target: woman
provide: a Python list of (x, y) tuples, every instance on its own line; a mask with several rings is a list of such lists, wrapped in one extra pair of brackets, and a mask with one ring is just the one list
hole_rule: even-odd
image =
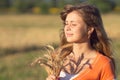
[[(110, 42), (104, 29), (100, 13), (98, 9), (95, 6), (87, 4), (80, 4), (75, 6), (69, 5), (65, 6), (64, 10), (61, 13), (61, 19), (63, 20), (64, 24), (64, 29), (61, 35), (61, 46), (62, 46), (69, 44), (73, 44), (69, 47), (71, 50), (71, 52), (68, 56), (67, 54), (66, 60), (64, 64), (64, 68), (61, 71), (59, 77), (60, 80), (114, 80), (115, 78), (115, 70), (114, 61), (112, 56), (112, 52), (110, 46)], [(55, 78), (55, 76), (51, 75), (49, 75), (46, 80), (54, 80)]]

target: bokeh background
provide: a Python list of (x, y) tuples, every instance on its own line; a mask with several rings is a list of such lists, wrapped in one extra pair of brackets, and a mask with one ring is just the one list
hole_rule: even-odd
[(47, 75), (44, 69), (38, 65), (31, 67), (30, 65), (34, 60), (40, 56), (41, 56), (46, 53), (45, 49), (43, 48), (44, 46), (49, 44), (55, 47), (57, 47), (59, 43), (59, 33), (63, 26), (59, 14), (65, 4), (74, 4), (84, 2), (88, 2), (95, 5), (100, 9), (102, 16), (102, 17), (106, 32), (108, 33), (108, 35), (112, 40), (112, 47), (114, 51), (114, 56), (116, 63), (116, 69), (117, 79), (120, 80), (120, 30), (120, 0), (0, 0), (0, 80), (44, 80)]

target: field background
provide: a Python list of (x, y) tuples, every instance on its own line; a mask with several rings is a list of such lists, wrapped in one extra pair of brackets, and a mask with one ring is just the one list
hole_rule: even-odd
[[(59, 37), (60, 29), (62, 29), (62, 22), (59, 17), (58, 15), (35, 15), (25, 14), (23, 15), (0, 15), (0, 80), (45, 80), (45, 78), (47, 75), (43, 68), (38, 66), (38, 65), (31, 67), (30, 64), (34, 59), (42, 55), (47, 52), (41, 50), (41, 46), (47, 45), (48, 44), (57, 45), (59, 42)], [(103, 20), (105, 28), (107, 32), (109, 37), (112, 39), (113, 43), (114, 56), (116, 61), (116, 71), (118, 79), (119, 80), (120, 80), (120, 61), (120, 29), (119, 31), (120, 23), (120, 16), (119, 14), (111, 13), (110, 14), (106, 14), (102, 15)]]

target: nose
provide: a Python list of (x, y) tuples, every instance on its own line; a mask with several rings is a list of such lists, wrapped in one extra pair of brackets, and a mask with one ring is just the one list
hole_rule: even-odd
[(65, 29), (66, 31), (70, 31), (71, 29), (71, 25), (69, 24), (67, 25), (65, 25)]

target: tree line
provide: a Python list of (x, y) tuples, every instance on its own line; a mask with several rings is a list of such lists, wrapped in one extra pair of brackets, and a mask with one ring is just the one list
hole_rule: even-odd
[(95, 5), (99, 8), (101, 12), (105, 13), (116, 10), (116, 11), (120, 11), (120, 5), (119, 7), (120, 1), (118, 0), (0, 0), (0, 13), (27, 13), (42, 14), (55, 14), (59, 13), (60, 9), (62, 9), (65, 4), (74, 4), (83, 2), (87, 2)]

